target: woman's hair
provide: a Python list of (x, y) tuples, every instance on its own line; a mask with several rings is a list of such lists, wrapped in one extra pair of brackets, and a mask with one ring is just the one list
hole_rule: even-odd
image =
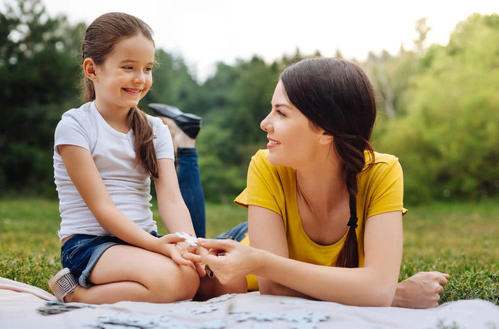
[(281, 79), (290, 102), (296, 107), (316, 126), (324, 129), (325, 133), (333, 136), (334, 149), (341, 159), (344, 178), (349, 195), (350, 213), (349, 227), (346, 242), (337, 259), (336, 266), (345, 267), (358, 267), (358, 258), (357, 239), (355, 231), (357, 224), (356, 205), (355, 198), (357, 191), (357, 176), (365, 166), (366, 161), (364, 151), (374, 160), (374, 153), (369, 141), (376, 117), (376, 108), (373, 88), (364, 72), (357, 65), (341, 59), (327, 58), (315, 58), (303, 60), (286, 68), (282, 74)]
[[(101, 15), (97, 18), (87, 27), (82, 44), (82, 61), (87, 58), (91, 58), (96, 65), (103, 65), (107, 55), (111, 53), (115, 45), (124, 39), (135, 36), (140, 33), (154, 44), (151, 28), (144, 22), (138, 18), (124, 13), (112, 12)], [(147, 120), (145, 113), (135, 107), (129, 109), (128, 116), (128, 123), (134, 134), (134, 147), (136, 154), (137, 163), (141, 164), (146, 171), (153, 177), (158, 178), (158, 163), (153, 142), (153, 131)], [(92, 81), (84, 76), (83, 81), (84, 97), (85, 101), (90, 101), (95, 100), (95, 90)]]

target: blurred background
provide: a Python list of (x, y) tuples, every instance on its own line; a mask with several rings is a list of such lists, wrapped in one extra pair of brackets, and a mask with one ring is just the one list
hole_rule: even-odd
[(379, 111), (373, 140), (376, 151), (394, 154), (400, 158), (405, 174), (405, 200), (409, 205), (435, 200), (475, 200), (497, 196), (499, 184), (499, 23), (498, 1), (459, 1), (443, 4), (432, 2), (354, 2), (347, 4), (334, 1), (148, 1), (74, 1), (4, 0), (0, 6), (0, 190), (2, 195), (25, 195), (55, 198), (52, 163), (53, 131), (62, 113), (81, 104), (80, 42), (86, 25), (106, 11), (124, 11), (138, 16), (150, 24), (155, 32), (158, 66), (154, 73), (154, 87), (142, 102), (142, 109), (148, 111), (146, 104), (152, 102), (168, 103), (202, 116), (204, 123), (198, 142), (203, 183), (208, 201), (229, 202), (243, 189), (250, 156), (259, 148), (265, 148), (265, 134), (259, 130), (259, 122), (270, 109), (270, 100), (279, 73), (286, 66), (308, 56), (336, 56), (355, 61), (367, 72), (376, 90)]
[[(405, 183), (405, 205), (410, 211), (404, 218), (404, 256), (399, 280), (404, 279), (419, 271), (443, 271), (452, 275), (440, 302), (479, 297), (499, 305), (499, 69), (499, 4), (497, 0), (416, 1), (234, 0), (200, 1), (188, 0), (142, 1), (0, 0), (0, 276), (47, 288), (46, 282), (60, 267), (60, 243), (56, 235), (59, 225), (58, 205), (53, 177), (52, 154), (54, 129), (63, 112), (81, 105), (80, 41), (87, 25), (101, 14), (111, 11), (122, 11), (138, 16), (150, 25), (155, 32), (157, 66), (154, 72), (154, 87), (140, 105), (146, 111), (149, 102), (169, 103), (205, 119), (197, 142), (204, 188), (207, 199), (207, 235), (213, 237), (246, 219), (246, 211), (230, 202), (245, 186), (247, 168), (251, 155), (266, 144), (265, 134), (259, 130), (259, 123), (269, 110), (271, 96), (281, 70), (290, 64), (309, 56), (336, 56), (355, 61), (367, 72), (376, 90), (378, 113), (373, 139), (376, 151), (398, 155), (403, 167)], [(160, 218), (154, 203), (154, 218)]]

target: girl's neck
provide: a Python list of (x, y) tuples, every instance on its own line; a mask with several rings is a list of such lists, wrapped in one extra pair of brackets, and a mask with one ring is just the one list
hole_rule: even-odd
[(111, 126), (116, 129), (123, 132), (127, 132), (129, 129), (128, 124), (128, 120), (127, 116), (128, 116), (129, 109), (125, 108), (114, 107), (104, 102), (99, 99), (95, 99), (95, 105), (97, 109), (106, 122)]

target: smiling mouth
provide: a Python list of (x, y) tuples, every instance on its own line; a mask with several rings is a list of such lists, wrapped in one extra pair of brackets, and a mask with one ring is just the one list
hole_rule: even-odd
[(128, 88), (123, 88), (121, 89), (127, 93), (127, 94), (134, 95), (139, 95), (142, 91), (142, 89)]
[(267, 147), (270, 148), (274, 147), (280, 144), (281, 143), (277, 141), (267, 137), (268, 140)]

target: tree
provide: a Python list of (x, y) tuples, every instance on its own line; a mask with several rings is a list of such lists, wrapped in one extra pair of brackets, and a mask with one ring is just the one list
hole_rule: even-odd
[(53, 131), (60, 114), (69, 107), (78, 94), (79, 87), (78, 62), (78, 49), (76, 45), (81, 37), (83, 24), (73, 26), (68, 23), (66, 18), (62, 16), (50, 18), (40, 0), (19, 0), (14, 3), (7, 3), (5, 11), (0, 14), (0, 100), (1, 129), (0, 140), (0, 169), (0, 190), (4, 191), (8, 188), (33, 191), (47, 188), (52, 180), (51, 165), (51, 150)]

